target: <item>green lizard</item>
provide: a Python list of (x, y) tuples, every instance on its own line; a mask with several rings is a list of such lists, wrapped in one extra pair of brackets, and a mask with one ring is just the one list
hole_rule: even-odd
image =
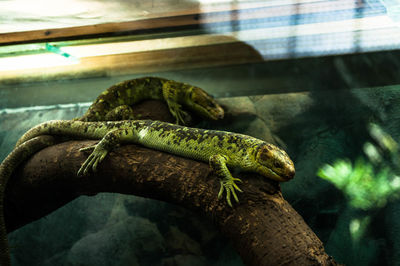
[[(154, 149), (202, 161), (209, 162), (210, 166), (220, 178), (220, 189), (218, 195), (219, 200), (225, 191), (227, 204), (232, 207), (231, 194), (238, 203), (237, 191), (243, 192), (235, 182), (241, 182), (241, 180), (232, 176), (228, 168), (234, 167), (246, 171), (255, 172), (265, 177), (278, 181), (287, 181), (293, 178), (295, 173), (294, 165), (286, 152), (273, 145), (249, 136), (230, 132), (186, 127), (164, 122), (147, 120), (108, 121), (98, 122), (86, 122), (74, 120), (55, 120), (40, 124), (26, 132), (18, 141), (14, 150), (1, 165), (0, 172), (0, 180), (7, 180), (20, 161), (34, 153), (41, 148), (36, 147), (23, 150), (24, 156), (19, 155), (15, 152), (25, 146), (30, 147), (29, 142), (51, 135), (57, 135), (75, 138), (100, 139), (99, 143), (81, 150), (93, 150), (87, 159), (82, 165), (77, 174), (82, 175), (88, 174), (91, 170), (96, 171), (98, 165), (112, 149), (120, 143), (135, 143)], [(0, 237), (0, 263), (5, 266), (10, 265), (6, 229), (4, 223), (3, 211), (1, 212)], [(41, 145), (43, 147), (53, 145), (48, 141)], [(16, 161), (13, 163), (7, 163), (11, 159)]]
[(224, 115), (224, 111), (209, 94), (200, 88), (188, 84), (166, 79), (154, 77), (144, 77), (125, 81), (112, 86), (102, 93), (97, 98), (82, 117), (75, 119), (82, 121), (110, 121), (135, 119), (131, 106), (141, 101), (150, 99), (161, 100), (165, 100), (171, 113), (176, 120), (176, 124), (185, 124), (185, 119), (189, 116), (182, 108), (197, 114), (204, 118), (215, 120), (222, 119)]
[(234, 181), (240, 181), (240, 179), (232, 177), (228, 167), (234, 167), (244, 170), (258, 173), (268, 178), (278, 181), (287, 181), (293, 178), (295, 172), (293, 163), (286, 152), (275, 146), (250, 136), (230, 132), (186, 127), (164, 122), (148, 120), (137, 120), (94, 122), (87, 122), (63, 120), (45, 122), (29, 130), (17, 142), (16, 147), (34, 137), (42, 135), (59, 135), (82, 138), (101, 139), (99, 143), (83, 150), (94, 150), (78, 171), (78, 175), (85, 175), (92, 169), (96, 172), (97, 165), (103, 160), (107, 153), (120, 143), (137, 143), (146, 147), (197, 160), (208, 162), (217, 175), (221, 177), (221, 187), (218, 195), (219, 199), (225, 189), (227, 195), (226, 199), (229, 205), (232, 206), (230, 198), (231, 193), (237, 202), (238, 200), (235, 190), (241, 191)]

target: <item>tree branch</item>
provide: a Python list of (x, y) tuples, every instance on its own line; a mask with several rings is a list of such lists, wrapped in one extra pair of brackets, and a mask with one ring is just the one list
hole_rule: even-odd
[(224, 235), (228, 237), (247, 265), (336, 265), (335, 261), (325, 253), (323, 245), (297, 212), (284, 200), (277, 182), (265, 179), (255, 174), (243, 173), (239, 174), (243, 181), (240, 187), (244, 192), (239, 195), (240, 202), (231, 209), (226, 203), (225, 199), (217, 200), (220, 182), (217, 177), (211, 170), (207, 164), (134, 145), (121, 146), (109, 154), (98, 168), (98, 172), (85, 177), (79, 177), (75, 174), (88, 155), (78, 151), (82, 147), (93, 145), (94, 141), (69, 141), (49, 147), (35, 154), (10, 180), (6, 195), (6, 214), (7, 228), (11, 231), (51, 212), (67, 203), (80, 195), (93, 195), (100, 192), (111, 192), (129, 194), (161, 200), (183, 206), (212, 219)]

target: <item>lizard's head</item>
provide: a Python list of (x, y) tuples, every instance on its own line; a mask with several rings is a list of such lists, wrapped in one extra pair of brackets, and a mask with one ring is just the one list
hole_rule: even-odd
[(200, 88), (192, 86), (187, 90), (185, 105), (191, 110), (194, 111), (204, 118), (215, 120), (222, 119), (224, 116), (224, 111), (222, 107), (215, 101), (213, 97)]
[(287, 181), (293, 178), (295, 174), (294, 164), (285, 151), (269, 143), (265, 143), (260, 146), (257, 151), (256, 156), (257, 167), (256, 171), (262, 175), (268, 178), (281, 182)]

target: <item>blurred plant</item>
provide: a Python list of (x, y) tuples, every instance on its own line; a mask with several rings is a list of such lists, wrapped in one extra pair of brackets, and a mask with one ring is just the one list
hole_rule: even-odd
[(354, 218), (350, 221), (349, 228), (350, 234), (352, 239), (354, 243), (359, 243), (363, 236), (367, 230), (369, 226), (371, 221), (371, 217), (367, 215), (368, 216), (365, 216)]
[(388, 201), (394, 200), (400, 198), (400, 180), (398, 164), (399, 152), (398, 144), (390, 135), (385, 132), (376, 124), (370, 124), (368, 128), (371, 136), (376, 141), (377, 145), (367, 142), (364, 145), (363, 149), (369, 161), (365, 160), (363, 157), (359, 157), (353, 164), (349, 159), (339, 159), (331, 165), (327, 164), (318, 170), (317, 175), (326, 180), (331, 182), (344, 193), (352, 207), (364, 210), (369, 210), (384, 207)]
[[(318, 176), (333, 183), (339, 189), (343, 192), (349, 203), (350, 207), (354, 209), (352, 217), (348, 222), (348, 226), (349, 232), (354, 243), (358, 243), (365, 233), (370, 224), (372, 212), (384, 207), (389, 202), (400, 198), (400, 194), (399, 147), (397, 142), (379, 126), (375, 124), (369, 124), (368, 129), (369, 133), (375, 143), (367, 142), (363, 145), (363, 150), (366, 156), (361, 156), (353, 162), (348, 159), (340, 159), (336, 161), (331, 165), (327, 164), (320, 168), (317, 173)], [(364, 214), (358, 212), (364, 210)]]
[(384, 207), (389, 200), (393, 200), (399, 198), (400, 194), (400, 177), (395, 175), (390, 168), (384, 167), (377, 172), (374, 170), (374, 166), (366, 161), (362, 158), (358, 158), (354, 164), (348, 160), (338, 160), (332, 165), (326, 165), (318, 171), (318, 176), (331, 182), (344, 193), (352, 207), (367, 210)]

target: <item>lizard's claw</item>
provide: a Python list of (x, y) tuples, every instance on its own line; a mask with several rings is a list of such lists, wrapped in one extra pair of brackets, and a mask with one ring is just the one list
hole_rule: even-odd
[(181, 105), (177, 103), (170, 103), (169, 106), (170, 111), (172, 115), (176, 118), (176, 123), (182, 125), (186, 124), (185, 123), (185, 119), (190, 115), (188, 113), (183, 110), (182, 109)]
[(78, 171), (77, 175), (80, 176), (84, 176), (88, 174), (88, 173), (92, 168), (93, 172), (96, 172), (98, 164), (104, 159), (108, 152), (107, 150), (98, 145), (93, 145), (95, 146), (92, 146), (80, 149), (80, 151), (85, 151), (94, 149), (93, 151), (85, 161), (82, 165)]
[(93, 146), (90, 146), (79, 149), (80, 152), (87, 152), (91, 151), (95, 149), (96, 145), (91, 145)]
[(221, 184), (220, 189), (218, 194), (218, 198), (219, 200), (222, 196), (224, 190), (226, 190), (226, 198), (227, 202), (230, 207), (233, 207), (230, 199), (231, 195), (232, 194), (236, 202), (239, 202), (238, 198), (235, 191), (236, 190), (240, 192), (244, 192), (235, 184), (235, 180), (236, 181), (242, 182), (242, 180), (238, 178), (233, 178), (233, 177), (230, 179), (221, 180), (220, 183)]
[(188, 113), (182, 110), (179, 110), (176, 114), (176, 123), (181, 125), (185, 125), (185, 119), (186, 118), (183, 118), (188, 116)]

